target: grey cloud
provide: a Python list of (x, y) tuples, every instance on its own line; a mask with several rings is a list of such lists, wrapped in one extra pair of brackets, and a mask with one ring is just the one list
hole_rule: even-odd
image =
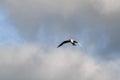
[(120, 45), (119, 42), (120, 41), (119, 36), (119, 25), (120, 17), (119, 12), (120, 14), (119, 6), (120, 2), (116, 0), (112, 1), (106, 0), (68, 0), (70, 1), (64, 0), (50, 0), (52, 1), (46, 0), (5, 0), (0, 3), (3, 5), (5, 11), (7, 11), (9, 15), (8, 19), (10, 20), (11, 24), (13, 24), (23, 38), (30, 40), (36, 40), (39, 29), (43, 31), (43, 41), (50, 42), (47, 40), (53, 40), (57, 38), (61, 35), (67, 35), (68, 33), (69, 37), (71, 37), (75, 36), (75, 38), (78, 37), (83, 43), (86, 48), (87, 46), (88, 52), (89, 52), (93, 50), (94, 51), (90, 53), (96, 54), (100, 54), (98, 56), (106, 57), (103, 59), (111, 58), (114, 54), (118, 56), (119, 56)]
[(118, 80), (120, 79), (119, 74), (120, 74), (120, 70), (118, 67), (120, 62), (119, 58), (118, 60), (112, 60), (104, 63), (98, 64), (95, 61), (92, 57), (86, 55), (82, 52), (79, 50), (71, 50), (67, 49), (61, 50), (56, 50), (52, 49), (47, 52), (42, 49), (43, 48), (39, 46), (27, 45), (21, 45), (23, 46), (13, 47), (15, 46), (9, 47), (4, 47), (0, 48), (0, 79), (3, 80), (25, 80)]
[[(10, 20), (20, 32), (22, 35), (22, 36), (26, 37), (36, 38), (34, 37), (37, 33), (39, 28), (41, 29), (43, 25), (46, 33), (49, 31), (49, 32), (53, 32), (49, 30), (55, 30), (69, 33), (72, 32), (80, 32), (81, 27), (85, 25), (85, 26), (92, 25), (95, 20), (94, 13), (96, 16), (98, 15), (96, 11), (92, 5), (91, 1), (85, 0), (79, 0), (81, 1), (76, 0), (72, 0), (68, 1), (60, 0), (55, 1), (55, 0), (50, 1), (48, 0), (47, 1), (41, 0), (30, 0), (32, 1), (26, 0), (25, 1), (19, 0), (13, 0), (9, 1), (7, 0), (3, 2), (4, 6), (4, 8), (9, 14), (9, 18)], [(93, 21), (93, 22), (90, 20), (92, 17)]]

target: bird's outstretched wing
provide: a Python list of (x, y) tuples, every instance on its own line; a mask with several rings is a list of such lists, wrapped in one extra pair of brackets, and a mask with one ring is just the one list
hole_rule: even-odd
[(74, 41), (74, 43), (79, 43), (76, 41)]
[(63, 41), (60, 45), (58, 45), (57, 49), (58, 48), (64, 44), (70, 42), (70, 40), (65, 40), (67, 41)]

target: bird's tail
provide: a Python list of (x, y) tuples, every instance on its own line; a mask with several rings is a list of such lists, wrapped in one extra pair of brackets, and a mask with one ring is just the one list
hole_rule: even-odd
[(78, 44), (81, 48), (82, 47), (81, 43), (78, 42)]

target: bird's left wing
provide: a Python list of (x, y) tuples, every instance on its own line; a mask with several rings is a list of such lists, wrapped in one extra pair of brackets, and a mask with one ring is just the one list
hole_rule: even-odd
[(65, 40), (67, 41), (63, 41), (60, 45), (58, 45), (57, 49), (58, 48), (64, 44), (70, 42), (70, 40)]

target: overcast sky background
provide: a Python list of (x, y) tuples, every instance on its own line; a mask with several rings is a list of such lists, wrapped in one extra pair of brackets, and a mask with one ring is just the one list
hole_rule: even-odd
[[(120, 31), (120, 1), (116, 0), (0, 0), (0, 80), (120, 80), (120, 67), (119, 69), (120, 63), (120, 35), (119, 37)], [(67, 44), (59, 48), (56, 48), (61, 41), (72, 38), (78, 41), (82, 44), (82, 47), (78, 46), (74, 47), (69, 44)]]

